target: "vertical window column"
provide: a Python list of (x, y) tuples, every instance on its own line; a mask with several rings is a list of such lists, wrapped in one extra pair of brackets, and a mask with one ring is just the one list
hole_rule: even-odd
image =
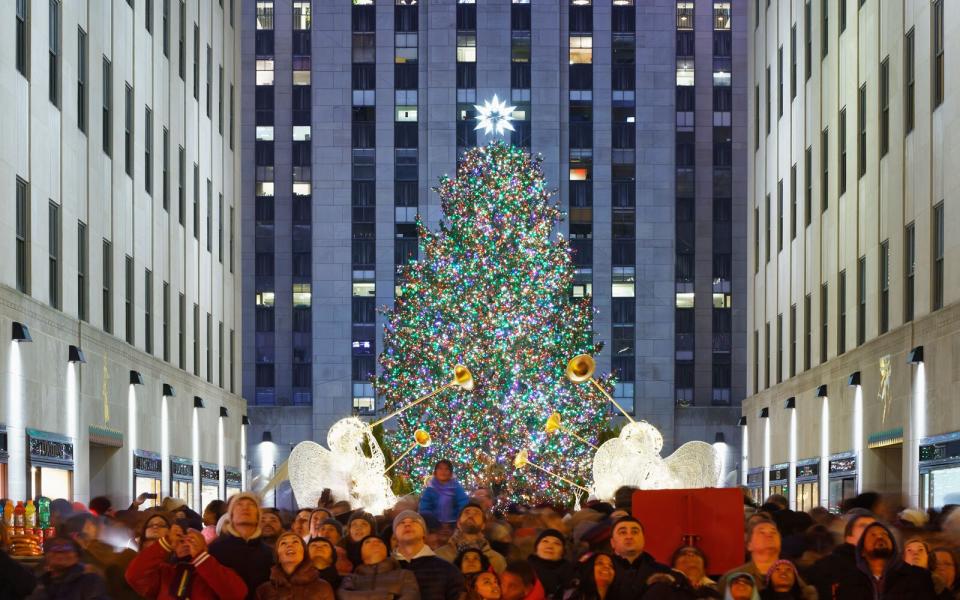
[(531, 21), (531, 6), (528, 0), (512, 0), (511, 7), (511, 61), (510, 66), (511, 88), (511, 104), (515, 106), (513, 125), (514, 129), (511, 133), (510, 142), (516, 146), (529, 149), (531, 145), (531, 37), (532, 30)]
[(456, 83), (457, 159), (458, 163), (465, 150), (477, 144), (477, 133), (475, 129), (475, 110), (472, 106), (477, 103), (476, 91), (477, 85), (477, 8), (474, 0), (457, 0), (456, 11)]
[(312, 213), (312, 192), (311, 77), (312, 67), (311, 44), (312, 6), (310, 0), (300, 0), (293, 3), (293, 82), (295, 110), (293, 128), (292, 155), (292, 249), (292, 322), (292, 399), (294, 404), (312, 405)]

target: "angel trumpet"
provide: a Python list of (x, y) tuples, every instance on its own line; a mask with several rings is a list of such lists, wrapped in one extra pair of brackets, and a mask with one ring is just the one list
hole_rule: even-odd
[(371, 428), (382, 423), (431, 398), (450, 388), (454, 388), (466, 391), (472, 391), (474, 387), (474, 379), (468, 367), (458, 364), (454, 369), (454, 376), (452, 381), (428, 394), (417, 399), (403, 407), (384, 417), (369, 424)]
[(528, 450), (525, 447), (518, 452), (513, 461), (515, 468), (519, 469), (529, 465), (555, 478), (565, 482), (588, 493), (591, 491), (587, 488), (580, 485), (571, 480), (550, 471), (530, 461), (528, 455)]
[(389, 471), (400, 462), (403, 458), (417, 447), (429, 447), (432, 442), (429, 432), (423, 429), (417, 429), (414, 434), (414, 443), (409, 447), (388, 466), (384, 469), (384, 473)]
[(597, 446), (592, 443), (588, 440), (568, 428), (562, 424), (560, 414), (557, 412), (553, 412), (547, 419), (544, 430), (547, 434), (551, 434), (557, 431), (562, 431), (597, 450)]
[(569, 361), (566, 370), (566, 376), (573, 383), (579, 384), (580, 383), (589, 382), (627, 418), (631, 422), (635, 421), (625, 410), (604, 388), (593, 376), (596, 367), (594, 358), (587, 354), (581, 354), (576, 356)]

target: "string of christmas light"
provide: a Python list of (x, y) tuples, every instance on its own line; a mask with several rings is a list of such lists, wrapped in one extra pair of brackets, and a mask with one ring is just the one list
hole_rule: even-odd
[[(409, 432), (421, 427), (430, 430), (434, 443), (399, 466), (418, 486), (438, 459), (447, 458), (454, 462), (458, 478), (468, 487), (494, 485), (507, 501), (570, 501), (574, 490), (534, 469), (516, 470), (511, 462), (520, 448), (529, 448), (531, 459), (581, 484), (589, 485), (592, 449), (571, 436), (547, 436), (543, 426), (550, 413), (559, 412), (565, 424), (596, 444), (596, 435), (609, 423), (608, 403), (565, 380), (564, 370), (569, 358), (582, 353), (597, 354), (603, 345), (591, 340), (592, 311), (590, 298), (570, 298), (574, 271), (568, 242), (554, 231), (563, 214), (550, 199), (539, 157), (534, 159), (521, 149), (498, 141), (467, 152), (454, 179), (442, 178), (438, 188), (445, 219), (435, 234), (418, 222), (421, 258), (400, 269), (401, 290), (392, 309), (381, 309), (387, 317), (383, 350), (379, 357), (383, 375), (373, 381), (389, 412), (450, 381), (455, 364), (468, 365), (476, 382), (473, 392), (450, 390), (396, 417), (398, 437), (389, 441), (397, 453), (408, 443)], [(602, 379), (602, 384), (611, 387), (612, 379)]]

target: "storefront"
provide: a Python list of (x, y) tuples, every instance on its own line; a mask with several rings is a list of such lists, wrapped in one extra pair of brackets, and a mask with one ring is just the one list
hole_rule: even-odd
[(232, 495), (241, 491), (242, 485), (242, 475), (239, 469), (232, 467), (225, 467), (225, 481), (226, 499), (229, 499)]
[(768, 496), (777, 494), (785, 497), (789, 497), (789, 463), (782, 463), (780, 464), (772, 465), (769, 474), (769, 487)]
[(798, 461), (795, 468), (796, 494), (795, 492), (796, 504), (795, 510), (805, 512), (820, 505), (819, 486), (820, 458), (812, 458)]
[(193, 464), (192, 460), (171, 455), (170, 460), (171, 486), (170, 496), (181, 500), (187, 504), (192, 510), (199, 510), (194, 505), (193, 490), (194, 492), (193, 477)]
[(209, 463), (200, 463), (201, 505), (198, 512), (200, 512), (213, 500), (219, 499), (219, 469), (218, 465)]
[(920, 491), (921, 509), (940, 508), (947, 504), (960, 504), (960, 431), (922, 439), (919, 447)]
[(154, 499), (148, 498), (142, 506), (141, 510), (159, 505), (163, 495), (161, 479), (162, 475), (162, 460), (159, 454), (141, 450), (134, 450), (134, 497), (144, 494), (154, 494)]
[(828, 509), (833, 512), (840, 512), (843, 501), (856, 496), (857, 492), (856, 486), (857, 472), (857, 459), (853, 451), (830, 455), (828, 466)]
[(747, 474), (747, 481), (746, 486), (749, 490), (749, 494), (756, 504), (762, 504), (765, 498), (763, 487), (763, 467), (758, 467), (749, 470)]
[(46, 496), (52, 499), (61, 499), (73, 500), (74, 444), (70, 438), (58, 434), (31, 429), (27, 429), (28, 459), (29, 476), (28, 481), (27, 498)]

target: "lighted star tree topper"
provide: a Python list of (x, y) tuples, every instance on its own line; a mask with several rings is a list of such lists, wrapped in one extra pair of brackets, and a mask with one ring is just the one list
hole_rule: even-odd
[(454, 179), (441, 178), (438, 191), (446, 221), (433, 233), (419, 223), (420, 259), (400, 268), (401, 291), (392, 309), (384, 309), (387, 320), (380, 362), (383, 374), (375, 380), (376, 392), (385, 398), (386, 411), (394, 410), (449, 382), (456, 364), (467, 365), (474, 375), (473, 391), (451, 389), (399, 415), (392, 444), (396, 454), (409, 444), (409, 433), (421, 427), (430, 431), (433, 445), (409, 456), (396, 467), (418, 487), (440, 457), (454, 462), (456, 475), (467, 488), (479, 485), (498, 487), (502, 500), (519, 501), (550, 500), (568, 503), (578, 490), (535, 469), (516, 469), (512, 463), (519, 450), (528, 447), (530, 459), (582, 485), (589, 485), (593, 448), (571, 435), (547, 435), (544, 425), (553, 412), (561, 414), (564, 426), (597, 444), (596, 436), (609, 422), (607, 401), (567, 380), (563, 371), (572, 356), (601, 350), (591, 337), (592, 311), (589, 298), (571, 299), (573, 268), (568, 241), (551, 233), (562, 217), (546, 186), (539, 158), (533, 159), (521, 149), (496, 141), (485, 147), (468, 150)]

